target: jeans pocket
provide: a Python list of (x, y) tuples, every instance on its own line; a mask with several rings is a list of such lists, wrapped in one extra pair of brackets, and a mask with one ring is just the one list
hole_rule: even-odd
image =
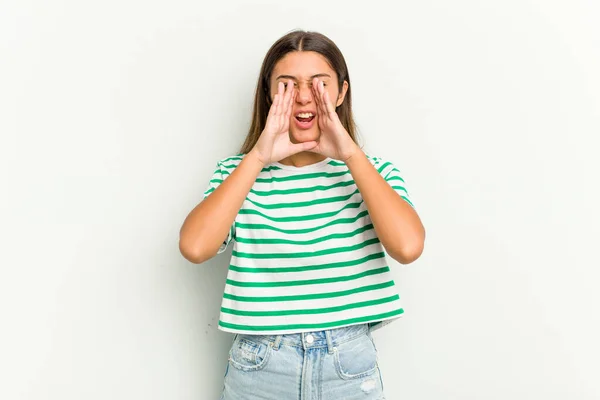
[(229, 354), (229, 361), (230, 365), (240, 370), (248, 372), (261, 370), (265, 367), (272, 353), (272, 346), (253, 339), (251, 335), (237, 335), (231, 348)]
[(377, 370), (377, 352), (370, 336), (366, 334), (350, 341), (340, 344), (334, 348), (334, 362), (338, 375), (345, 380), (362, 378), (374, 374)]

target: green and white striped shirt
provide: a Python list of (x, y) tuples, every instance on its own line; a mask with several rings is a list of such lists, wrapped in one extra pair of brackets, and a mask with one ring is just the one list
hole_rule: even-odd
[[(219, 330), (237, 333), (262, 334), (278, 334), (329, 329), (360, 323), (370, 323), (373, 330), (401, 315), (403, 311), (386, 259), (383, 247), (377, 237), (365, 204), (346, 164), (329, 158), (302, 168), (275, 163), (263, 168), (246, 198), (219, 252), (223, 252), (230, 241), (235, 241), (223, 296), (219, 322)], [(369, 160), (399, 195), (412, 205), (402, 177), (394, 165), (379, 158), (368, 156)], [(204, 196), (208, 196), (226, 179), (242, 160), (243, 154), (220, 160)]]

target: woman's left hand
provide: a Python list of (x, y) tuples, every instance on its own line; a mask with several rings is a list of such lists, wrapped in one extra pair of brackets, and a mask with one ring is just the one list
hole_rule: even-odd
[(338, 160), (346, 162), (353, 155), (360, 150), (358, 146), (352, 139), (342, 124), (330, 99), (329, 93), (324, 89), (323, 82), (314, 77), (312, 87), (313, 97), (316, 103), (318, 123), (321, 132), (317, 146), (310, 150), (311, 151)]

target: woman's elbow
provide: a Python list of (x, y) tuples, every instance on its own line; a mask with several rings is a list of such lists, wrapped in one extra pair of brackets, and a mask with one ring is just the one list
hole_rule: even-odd
[(419, 239), (408, 245), (395, 249), (390, 249), (388, 252), (391, 257), (395, 260), (404, 265), (409, 264), (417, 260), (422, 254), (424, 250), (424, 237), (423, 239)]
[(200, 246), (196, 246), (191, 244), (180, 238), (179, 243), (179, 250), (183, 257), (189, 261), (195, 264), (200, 264), (210, 259), (216, 255), (216, 252), (211, 252), (204, 249)]

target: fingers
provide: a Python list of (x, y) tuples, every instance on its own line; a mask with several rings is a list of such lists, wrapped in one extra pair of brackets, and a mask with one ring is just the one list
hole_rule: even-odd
[(282, 97), (284, 93), (284, 89), (285, 87), (283, 83), (284, 82), (279, 82), (278, 85), (278, 95), (279, 93), (280, 97)]
[(320, 97), (318, 90), (318, 82), (319, 82), (318, 78), (313, 78), (312, 84), (311, 88), (317, 111), (318, 116), (322, 116), (322, 111)]
[(320, 96), (320, 100), (322, 104), (322, 108), (326, 114), (328, 114), (335, 111), (335, 110), (330, 100), (329, 93), (324, 89), (324, 85), (323, 81), (319, 81), (318, 85), (318, 89)]
[(284, 89), (284, 83), (279, 81), (278, 86), (278, 93), (274, 97), (272, 106), (269, 112), (269, 115), (278, 116), (282, 116), (291, 114), (291, 107), (293, 103), (294, 95), (295, 93), (292, 80), (288, 80), (286, 89)]
[(277, 116), (281, 115), (282, 110), (283, 106), (284, 96), (284, 85), (281, 81), (278, 84), (278, 92), (277, 97), (278, 95), (278, 101), (277, 108), (275, 114)]
[(292, 80), (288, 80), (287, 84), (287, 88), (285, 94), (285, 100), (282, 111), (285, 115), (288, 119), (291, 114), (291, 111), (296, 92), (294, 89), (294, 84)]
[(278, 93), (277, 93), (273, 96), (273, 100), (270, 108), (268, 113), (268, 117), (273, 116), (277, 116), (279, 113), (280, 104), (283, 96), (283, 84), (280, 82), (278, 85)]
[(273, 101), (269, 109), (268, 116), (269, 117), (276, 115), (277, 109), (277, 105), (279, 101), (279, 95), (277, 94), (275, 94), (273, 98)]
[(286, 119), (289, 120), (291, 116), (293, 107), (297, 94), (297, 92), (295, 91), (293, 91), (292, 95), (291, 95), (289, 103), (286, 111), (285, 114)]
[(320, 115), (327, 116), (328, 112), (327, 105), (325, 104), (325, 100), (323, 94), (325, 92), (321, 82), (318, 78), (314, 78), (312, 87), (314, 96), (318, 111)]
[(290, 155), (296, 154), (305, 151), (309, 151), (314, 149), (318, 144), (316, 141), (312, 141), (308, 142), (304, 142), (291, 145), (291, 153)]
[(327, 113), (331, 113), (335, 112), (335, 109), (330, 99), (329, 92), (325, 91), (323, 86), (323, 82), (321, 80), (321, 89), (323, 92), (323, 101)]

